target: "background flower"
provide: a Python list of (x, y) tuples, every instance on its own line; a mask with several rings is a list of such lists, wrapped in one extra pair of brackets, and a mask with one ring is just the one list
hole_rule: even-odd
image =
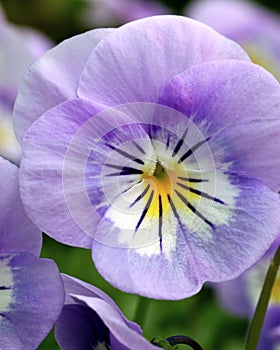
[(261, 65), (268, 70), (279, 80), (280, 78), (280, 67), (279, 63), (280, 53), (280, 17), (275, 14), (251, 1), (235, 0), (199, 0), (192, 2), (187, 8), (185, 14), (209, 25), (224, 35), (237, 42), (247, 51), (253, 62)]
[[(264, 281), (270, 262), (279, 245), (279, 237), (262, 258), (250, 269), (236, 279), (223, 283), (213, 285), (217, 294), (218, 299), (225, 309), (236, 315), (243, 317), (252, 318)], [(274, 349), (280, 345), (280, 334), (279, 330), (280, 326), (280, 319), (279, 315), (280, 307), (280, 276), (278, 272), (272, 292), (268, 309), (265, 318), (262, 330), (258, 347), (258, 350)]]
[(14, 103), (19, 85), (25, 71), (30, 64), (47, 50), (51, 47), (51, 42), (42, 34), (31, 29), (14, 25), (6, 20), (1, 13), (0, 34), (0, 116), (0, 155), (8, 159), (17, 164), (19, 163), (21, 156), (21, 148), (14, 135), (11, 116)]
[(95, 348), (99, 346), (105, 349), (119, 350), (123, 349), (140, 350), (154, 350), (157, 348), (148, 342), (142, 335), (141, 329), (138, 325), (127, 320), (113, 300), (103, 292), (97, 288), (70, 276), (64, 275), (62, 277), (64, 282), (66, 294), (66, 300), (61, 314), (56, 324), (55, 332), (56, 338), (62, 349), (68, 350), (75, 349), (88, 349), (90, 346)]
[(86, 6), (84, 10), (84, 17), (86, 22), (91, 25), (95, 27), (102, 27), (110, 25), (121, 24), (145, 17), (157, 15), (166, 14), (171, 11), (167, 8), (157, 1), (135, 0), (86, 0)]
[(1, 194), (0, 201), (0, 317), (0, 348), (15, 350), (36, 349), (49, 332), (60, 312), (64, 301), (64, 288), (56, 264), (51, 260), (38, 258), (42, 242), (42, 234), (32, 223), (26, 215), (19, 196), (18, 181), (18, 168), (14, 165), (0, 157), (0, 190)]

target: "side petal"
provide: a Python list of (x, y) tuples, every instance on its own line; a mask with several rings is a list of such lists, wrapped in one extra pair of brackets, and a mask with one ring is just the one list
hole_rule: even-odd
[(178, 74), (190, 67), (206, 61), (226, 59), (232, 59), (249, 60), (247, 54), (236, 44), (199, 22), (181, 16), (155, 16), (132, 22), (119, 28), (109, 36), (105, 38), (94, 49), (81, 75), (78, 90), (78, 95), (83, 98), (87, 98), (111, 106), (131, 102), (157, 102), (162, 89), (174, 75)]
[[(91, 238), (80, 228), (71, 215), (67, 206), (67, 202), (65, 199), (65, 189), (63, 181), (63, 176), (64, 164), (68, 147), (72, 139), (84, 123), (96, 113), (96, 108), (88, 102), (78, 99), (63, 103), (47, 112), (35, 122), (26, 134), (23, 147), (24, 151), (19, 174), (21, 197), (27, 212), (33, 222), (44, 232), (56, 239), (66, 244), (83, 247), (91, 247)], [(79, 190), (73, 182), (69, 186), (76, 194), (76, 201), (79, 200)], [(66, 169), (70, 172), (69, 179), (72, 180), (71, 171), (78, 171), (75, 166)], [(83, 149), (88, 139), (78, 146)], [(91, 220), (90, 213), (86, 216)]]
[(269, 73), (262, 68), (251, 63), (234, 60), (210, 62), (193, 67), (172, 79), (163, 92), (161, 97), (160, 102), (180, 111), (192, 120), (203, 133), (205, 138), (211, 137), (209, 142), (219, 167), (222, 161), (228, 164), (232, 162), (236, 165), (229, 169), (234, 172), (240, 172), (245, 175), (259, 178), (266, 183), (274, 190), (280, 191), (280, 183), (278, 175), (280, 163), (275, 156), (280, 146), (279, 140), (280, 126), (278, 122), (280, 114), (280, 86), (277, 80)]
[(0, 241), (0, 253), (11, 252), (21, 252), (32, 253), (36, 255), (39, 255), (42, 243), (42, 234), (38, 228), (30, 221), (25, 211), (21, 200), (19, 191), (18, 168), (8, 161), (0, 157), (0, 222), (1, 226)]
[(14, 109), (14, 127), (17, 138), (21, 143), (24, 134), (31, 124), (47, 110), (64, 101), (76, 97), (76, 92), (79, 76), (92, 50), (103, 38), (111, 33), (114, 29), (97, 29), (73, 37), (67, 40), (50, 50), (33, 64), (27, 71), (19, 90)]
[(1, 333), (0, 342), (0, 348), (15, 350), (35, 349), (47, 335), (53, 326), (61, 311), (64, 300), (64, 293), (63, 284), (58, 269), (53, 261), (46, 259), (40, 259), (30, 254), (0, 254), (0, 274), (1, 278), (0, 299), (0, 329)]

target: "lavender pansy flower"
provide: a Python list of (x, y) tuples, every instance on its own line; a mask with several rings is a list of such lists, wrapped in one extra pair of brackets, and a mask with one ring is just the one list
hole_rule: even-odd
[(136, 324), (127, 320), (120, 310), (111, 298), (99, 289), (75, 278), (66, 275), (62, 275), (64, 283), (66, 295), (65, 304), (61, 314), (56, 323), (55, 332), (56, 338), (62, 350), (91, 349), (134, 350), (156, 350), (157, 347), (148, 342), (142, 335), (141, 328)]
[(186, 14), (211, 26), (224, 35), (239, 43), (248, 53), (252, 60), (256, 63), (261, 65), (272, 73), (280, 81), (280, 66), (279, 62), (280, 56), (280, 18), (274, 13), (258, 5), (254, 1), (238, 0), (198, 0), (191, 3), (186, 10)]
[(106, 279), (122, 290), (156, 298), (180, 299), (196, 293), (205, 281), (223, 281), (236, 277), (258, 260), (274, 240), (279, 231), (279, 198), (276, 192), (280, 187), (279, 172), (280, 160), (274, 157), (280, 145), (279, 132), (280, 86), (273, 76), (252, 62), (240, 47), (203, 24), (184, 17), (170, 16), (159, 16), (132, 22), (115, 30), (103, 31), (92, 31), (68, 40), (49, 52), (30, 67), (18, 96), (15, 109), (15, 127), (19, 139), (23, 139), (24, 154), (20, 174), (20, 183), (22, 199), (29, 216), (42, 230), (58, 240), (67, 244), (92, 248), (92, 256), (97, 268)]
[(166, 14), (170, 11), (165, 7), (157, 1), (137, 0), (86, 0), (85, 16), (84, 17), (86, 22), (91, 25), (98, 27), (106, 26), (114, 24), (124, 23), (143, 18), (150, 16)]
[[(223, 307), (230, 312), (238, 316), (251, 318), (255, 309), (266, 275), (270, 261), (272, 258), (279, 245), (280, 239), (278, 238), (262, 258), (250, 269), (234, 280), (218, 284), (213, 285), (217, 293), (218, 299)], [(279, 272), (272, 290), (270, 301), (266, 314), (257, 350), (273, 350), (280, 346), (280, 275)]]
[(12, 110), (19, 85), (25, 71), (30, 64), (52, 46), (47, 38), (33, 30), (11, 24), (5, 20), (3, 15), (1, 15), (0, 24), (0, 106), (0, 155), (18, 164), (21, 157), (21, 148), (15, 137), (12, 124)]
[(26, 215), (19, 196), (18, 179), (18, 168), (6, 160), (0, 157), (0, 222), (1, 226), (0, 237), (0, 349), (6, 349), (17, 350), (36, 349), (39, 344), (49, 332), (60, 312), (64, 301), (64, 294), (63, 285), (55, 263), (50, 260), (38, 258), (42, 242), (42, 235)]

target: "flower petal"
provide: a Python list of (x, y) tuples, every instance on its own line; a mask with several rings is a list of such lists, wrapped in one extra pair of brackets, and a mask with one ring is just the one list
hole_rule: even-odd
[[(197, 231), (192, 231), (190, 224), (190, 213), (180, 217), (180, 211), (174, 210), (174, 217), (177, 221), (176, 231), (168, 231), (162, 238), (162, 250), (159, 241), (146, 247), (132, 247), (128, 249), (113, 247), (94, 241), (92, 248), (92, 256), (98, 270), (111, 284), (127, 292), (138, 293), (145, 296), (162, 299), (179, 299), (187, 297), (198, 291), (206, 280), (216, 282), (224, 281), (238, 276), (259, 259), (278, 234), (280, 227), (279, 209), (280, 205), (278, 195), (272, 192), (261, 182), (232, 174), (228, 174), (228, 179), (237, 192), (233, 202), (223, 205), (212, 203), (210, 209), (207, 213), (207, 219), (214, 224), (212, 228), (201, 220), (201, 224)], [(225, 184), (221, 183), (217, 190), (227, 195), (226, 190), (222, 190)], [(156, 228), (152, 226), (147, 228), (151, 231)]]
[(110, 336), (113, 337), (113, 345), (112, 349), (118, 349), (123, 350), (127, 349), (140, 350), (156, 350), (156, 346), (153, 345), (146, 340), (143, 336), (127, 326), (120, 311), (114, 308), (103, 300), (97, 298), (93, 298), (79, 295), (71, 295), (76, 302), (80, 302), (82, 305), (86, 305), (97, 313), (98, 315), (110, 332)]
[[(26, 134), (24, 141), (24, 152), (20, 170), (20, 184), (21, 196), (27, 212), (34, 223), (44, 232), (58, 240), (64, 243), (76, 246), (86, 247), (90, 247), (91, 243), (91, 239), (76, 223), (73, 219), (65, 201), (65, 193), (63, 185), (63, 175), (64, 161), (69, 144), (72, 138), (82, 125), (96, 113), (96, 108), (88, 102), (78, 99), (63, 103), (47, 112), (33, 124)], [(76, 188), (75, 182), (72, 187), (76, 195), (76, 203), (78, 206), (80, 188)], [(85, 142), (79, 146), (83, 149), (83, 145), (86, 145), (87, 139)], [(88, 220), (91, 220), (90, 213), (88, 213)], [(74, 171), (80, 171), (76, 169), (74, 163)]]
[(24, 134), (31, 124), (46, 111), (52, 107), (68, 99), (75, 98), (79, 76), (92, 50), (103, 38), (111, 33), (114, 29), (96, 29), (66, 40), (54, 48), (50, 50), (33, 64), (27, 71), (19, 91), (16, 101), (14, 111), (14, 127), (17, 138), (21, 143)]
[(190, 118), (200, 129), (205, 138), (211, 137), (209, 144), (214, 154), (218, 167), (222, 166), (221, 163), (234, 164), (230, 169), (234, 172), (240, 172), (248, 176), (257, 177), (266, 183), (274, 190), (280, 191), (280, 182), (278, 174), (280, 169), (280, 163), (275, 155), (280, 151), (279, 135), (280, 127), (278, 122), (280, 114), (280, 85), (273, 76), (260, 67), (251, 63), (233, 60), (224, 61), (204, 63), (188, 70), (177, 76), (168, 84), (163, 93), (160, 102), (178, 110)]
[(42, 243), (42, 235), (38, 228), (30, 221), (25, 211), (20, 198), (18, 179), (18, 168), (8, 161), (0, 157), (0, 221), (1, 225), (0, 244), (0, 253), (11, 252), (23, 252), (32, 253), (39, 255)]
[(109, 348), (110, 342), (109, 331), (100, 318), (92, 309), (83, 305), (71, 304), (63, 307), (63, 310), (56, 323), (55, 332), (55, 336), (61, 349), (70, 350), (74, 350), (78, 349), (82, 350), (91, 349), (98, 349), (100, 345), (104, 350)]
[(94, 49), (81, 75), (78, 90), (78, 96), (111, 106), (131, 102), (157, 102), (162, 89), (173, 76), (180, 73), (190, 67), (206, 61), (226, 59), (233, 59), (248, 60), (248, 56), (240, 47), (201, 23), (192, 20), (185, 17), (173, 16), (155, 16), (126, 24), (104, 39)]
[(53, 261), (46, 259), (40, 259), (30, 254), (21, 253), (19, 254), (0, 254), (0, 274), (1, 278), (0, 299), (0, 329), (1, 333), (0, 342), (0, 348), (14, 350), (35, 349), (49, 332), (60, 313), (64, 302), (64, 293), (63, 284), (60, 277), (58, 269)]

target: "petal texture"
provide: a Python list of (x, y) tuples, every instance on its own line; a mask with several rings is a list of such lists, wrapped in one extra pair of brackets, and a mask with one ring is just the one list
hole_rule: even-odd
[(158, 16), (132, 22), (121, 27), (97, 45), (93, 51), (81, 75), (78, 90), (78, 95), (83, 98), (87, 98), (111, 106), (131, 102), (157, 102), (161, 90), (170, 79), (193, 65), (212, 60), (233, 59), (248, 60), (248, 56), (239, 46), (223, 37), (205, 25), (187, 18), (175, 16)]

